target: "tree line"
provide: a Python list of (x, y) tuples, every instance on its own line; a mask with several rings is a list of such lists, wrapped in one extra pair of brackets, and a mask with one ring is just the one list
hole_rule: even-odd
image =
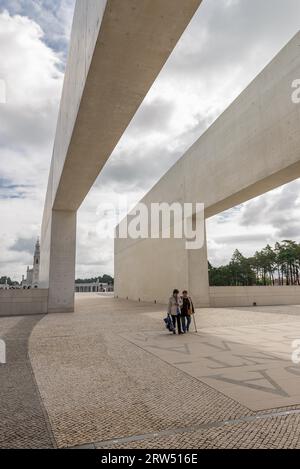
[(0, 284), (3, 285), (7, 284), (7, 285), (11, 286), (19, 283), (17, 282), (13, 282), (10, 277), (5, 276), (1, 276), (3, 277), (0, 277)]
[(254, 254), (254, 256), (248, 258), (242, 255), (239, 250), (235, 250), (229, 264), (218, 267), (213, 267), (209, 262), (209, 278), (211, 286), (235, 286), (276, 285), (300, 285), (300, 245), (291, 239), (276, 243), (274, 249), (269, 245)]

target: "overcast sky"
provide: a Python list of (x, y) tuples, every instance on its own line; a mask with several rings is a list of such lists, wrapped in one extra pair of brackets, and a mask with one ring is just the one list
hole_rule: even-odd
[[(233, 100), (294, 35), (300, 29), (300, 0), (204, 0), (202, 4), (147, 97), (80, 210), (78, 224), (77, 276), (86, 277), (113, 272), (113, 241), (102, 240), (97, 229), (97, 216), (100, 202), (108, 193), (113, 201), (121, 194), (127, 194), (132, 203), (137, 202)], [(32, 261), (32, 252), (35, 239), (40, 233), (40, 227), (61, 91), (74, 5), (74, 0), (0, 0), (0, 79), (5, 80), (7, 87), (7, 103), (0, 106), (0, 275), (8, 274), (18, 281)], [(268, 244), (283, 239), (291, 238), (300, 241), (299, 192), (300, 182), (296, 181), (290, 184), (218, 216), (208, 221), (209, 260), (216, 265), (228, 262), (234, 249), (238, 248), (247, 256)]]

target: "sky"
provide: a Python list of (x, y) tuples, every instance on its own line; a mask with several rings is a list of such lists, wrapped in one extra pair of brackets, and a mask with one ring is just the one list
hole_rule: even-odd
[[(98, 222), (102, 199), (107, 198), (115, 202), (125, 194), (132, 204), (136, 203), (184, 153), (297, 32), (300, 24), (300, 0), (203, 0), (203, 2), (90, 192), (79, 211), (76, 277), (88, 277), (113, 273), (113, 241), (101, 238)], [(39, 235), (65, 67), (75, 0), (0, 0), (0, 79), (6, 83), (6, 103), (0, 106), (0, 275), (8, 275), (19, 281), (28, 264), (32, 265), (33, 245)], [(214, 266), (227, 263), (236, 247), (245, 255), (250, 255), (267, 244), (289, 238), (300, 242), (300, 180), (295, 181), (207, 221), (209, 259)]]

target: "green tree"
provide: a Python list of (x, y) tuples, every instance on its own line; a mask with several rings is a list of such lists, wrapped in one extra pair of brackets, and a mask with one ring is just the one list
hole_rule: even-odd
[(285, 240), (280, 243), (276, 242), (274, 250), (269, 244), (261, 250), (256, 252), (252, 257), (246, 258), (239, 250), (235, 250), (229, 264), (215, 268), (209, 262), (209, 279), (212, 286), (233, 286), (270, 285), (275, 285), (277, 281), (279, 285), (300, 285), (300, 245), (294, 241), (290, 240)]
[(10, 277), (4, 276), (3, 275), (0, 279), (0, 284), (7, 284), (11, 286), (12, 284), (13, 286), (13, 283)]

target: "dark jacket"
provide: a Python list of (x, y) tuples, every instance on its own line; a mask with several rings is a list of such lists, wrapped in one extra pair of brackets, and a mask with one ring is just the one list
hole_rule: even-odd
[(189, 314), (189, 310), (191, 310), (193, 315), (195, 313), (194, 306), (192, 301), (190, 297), (184, 298), (185, 297), (181, 297), (182, 304), (181, 307), (181, 315), (184, 316), (188, 316)]

